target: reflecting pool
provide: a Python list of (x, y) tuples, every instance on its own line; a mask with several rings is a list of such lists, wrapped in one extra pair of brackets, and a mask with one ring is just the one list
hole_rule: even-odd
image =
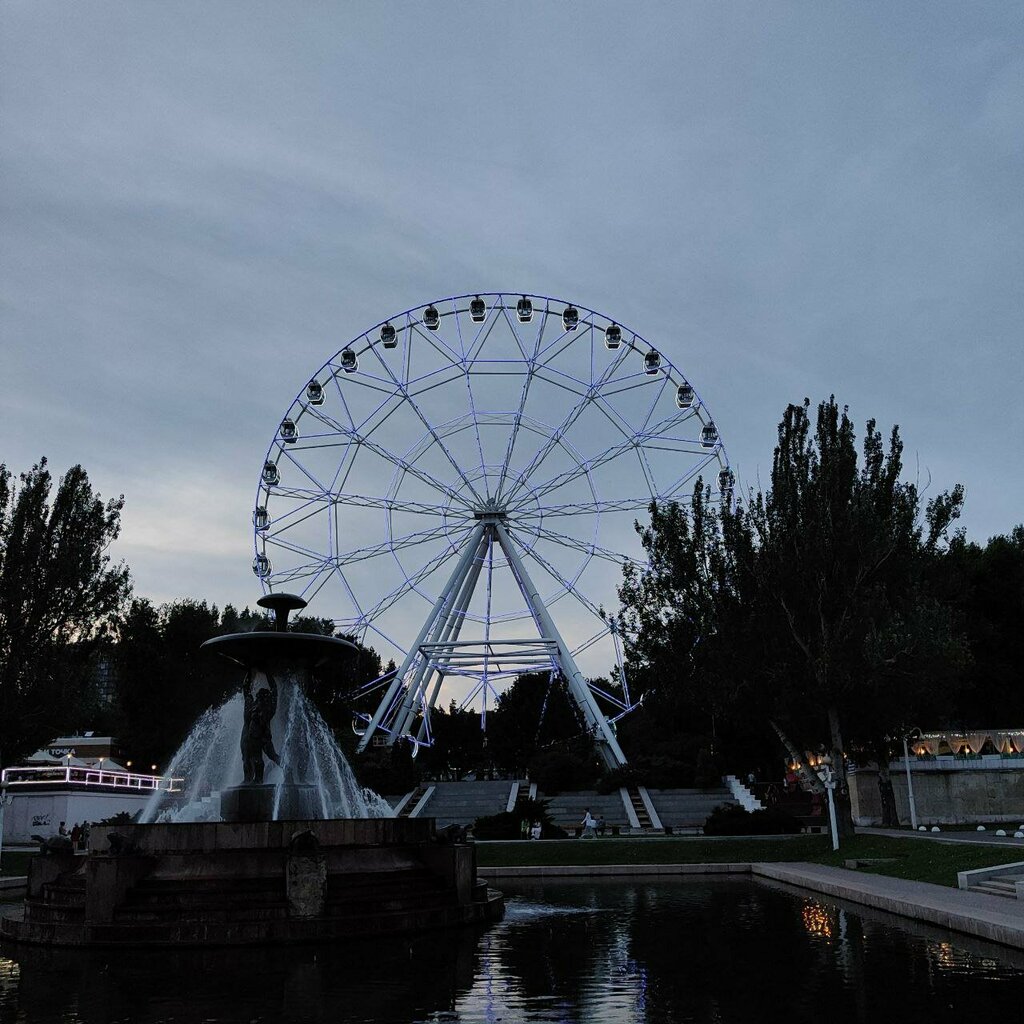
[(477, 1022), (714, 1022), (718, 1024), (888, 1022), (942, 1022), (982, 1016), (1005, 1021), (1024, 1021), (1024, 954), (803, 892), (747, 879), (718, 878), (686, 880), (617, 880), (503, 885), (509, 899), (506, 920), (484, 932), (316, 948), (146, 952), (74, 952), (9, 947), (0, 949), (0, 1021), (22, 1024), (176, 1024), (180, 1022)]

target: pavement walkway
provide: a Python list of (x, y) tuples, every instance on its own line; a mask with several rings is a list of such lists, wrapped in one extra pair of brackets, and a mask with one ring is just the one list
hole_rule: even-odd
[(1000, 837), (989, 831), (982, 833), (974, 831), (944, 831), (937, 833), (915, 831), (908, 829), (893, 829), (869, 827), (856, 827), (856, 833), (860, 835), (874, 835), (902, 839), (914, 839), (925, 841), (991, 846), (1008, 846), (1020, 848), (1024, 861), (1024, 839), (1014, 839), (1012, 832), (1008, 827), (1009, 836)]

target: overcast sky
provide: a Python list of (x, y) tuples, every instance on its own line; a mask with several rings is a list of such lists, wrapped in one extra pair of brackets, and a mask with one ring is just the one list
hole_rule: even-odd
[(315, 369), (350, 338), (391, 313), (434, 298), (476, 290), (522, 290), (571, 299), (614, 316), (656, 343), (697, 386), (713, 413), (742, 480), (767, 479), (777, 420), (787, 402), (836, 394), (857, 419), (901, 424), (909, 471), (938, 490), (964, 482), (967, 532), (980, 541), (1021, 521), (1024, 127), (1023, 6), (1015, 2), (785, 3), (342, 3), (6, 0), (0, 7), (2, 272), (0, 276), (0, 460), (20, 471), (45, 454), (57, 473), (80, 461), (104, 495), (126, 494), (121, 555), (131, 565), (138, 592), (160, 601), (189, 595), (244, 604), (259, 594), (251, 572), (250, 512), (264, 453), (284, 411)]

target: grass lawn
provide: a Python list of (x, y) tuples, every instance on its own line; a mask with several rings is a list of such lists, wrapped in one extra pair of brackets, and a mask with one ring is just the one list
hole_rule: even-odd
[(4, 852), (0, 860), (0, 875), (5, 876), (22, 876), (27, 874), (28, 868), (28, 863), (31, 853), (18, 851), (19, 852)]
[(479, 866), (505, 866), (759, 862), (804, 861), (842, 867), (847, 859), (893, 858), (891, 863), (869, 865), (857, 870), (956, 887), (956, 872), (1024, 860), (1024, 849), (948, 844), (923, 840), (861, 835), (845, 841), (839, 853), (834, 853), (826, 835), (803, 835), (788, 837), (706, 839), (673, 837), (633, 839), (566, 840), (538, 842), (483, 843), (476, 846)]

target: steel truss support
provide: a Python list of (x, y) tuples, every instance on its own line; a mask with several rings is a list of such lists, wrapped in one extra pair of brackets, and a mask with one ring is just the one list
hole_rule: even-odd
[[(376, 730), (385, 732), (389, 746), (405, 735), (418, 745), (429, 741), (429, 715), (436, 702), (446, 671), (453, 668), (453, 657), (466, 616), (483, 567), (496, 543), (500, 546), (535, 623), (539, 639), (531, 642), (550, 656), (552, 667), (561, 673), (607, 766), (612, 769), (627, 763), (612, 727), (600, 708), (586, 680), (576, 664), (569, 647), (555, 625), (509, 534), (498, 516), (482, 518), (468, 538), (464, 551), (363, 734), (358, 748), (361, 752), (368, 747)], [(421, 712), (415, 738), (411, 733)], [(519, 646), (532, 641), (514, 641)], [(493, 650), (489, 641), (484, 646)]]
[[(414, 643), (410, 648), (367, 727), (357, 749), (361, 753), (369, 745), (375, 732), (380, 728), (383, 720), (393, 711), (406, 683), (406, 677), (421, 655), (420, 647), (436, 627), (440, 617), (448, 617), (457, 592), (462, 586), (475, 555), (479, 553), (482, 543), (486, 543), (486, 525), (481, 521), (474, 527), (464, 551), (446, 585), (442, 590)], [(407, 689), (403, 703), (413, 700), (414, 694)], [(393, 743), (400, 733), (391, 729), (389, 742)]]
[(613, 769), (625, 764), (627, 760), (608, 721), (600, 709), (586, 679), (577, 666), (569, 648), (546, 609), (540, 593), (530, 577), (513, 543), (501, 522), (496, 522), (493, 529), (527, 602), (541, 637), (553, 641), (557, 645), (559, 666), (572, 696), (582, 711), (584, 718), (598, 745), (599, 750), (608, 768)]

